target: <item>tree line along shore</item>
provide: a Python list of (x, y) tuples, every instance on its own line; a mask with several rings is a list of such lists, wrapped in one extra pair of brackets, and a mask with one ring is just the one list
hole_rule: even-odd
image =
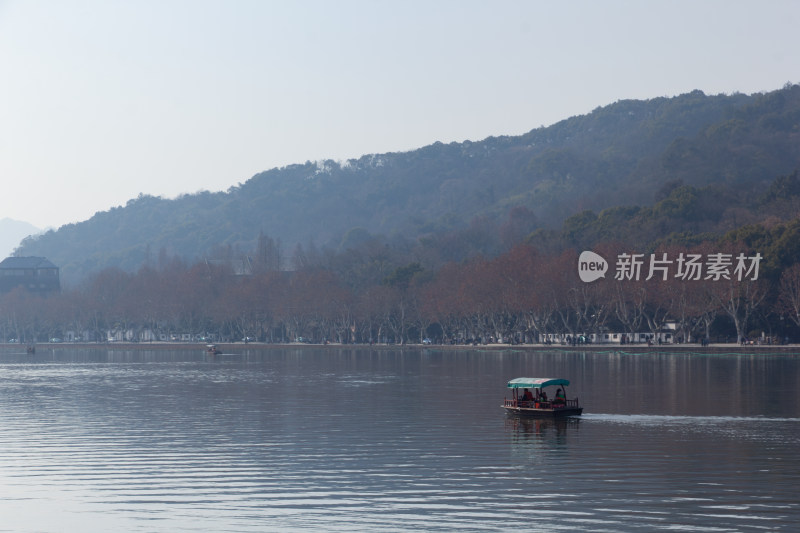
[[(0, 334), (5, 342), (32, 343), (54, 340), (94, 343), (118, 342), (223, 343), (250, 341), (265, 343), (410, 344), (510, 346), (581, 344), (593, 338), (592, 346), (619, 345), (605, 339), (614, 335), (662, 340), (664, 331), (670, 331), (670, 344), (761, 342), (773, 346), (796, 341), (800, 320), (800, 264), (783, 267), (766, 257), (756, 279), (663, 279), (615, 279), (613, 262), (606, 276), (590, 283), (579, 280), (577, 249), (546, 253), (526, 243), (491, 258), (480, 256), (428, 270), (419, 260), (396, 266), (374, 261), (367, 264), (360, 276), (342, 274), (334, 262), (308, 264), (291, 272), (257, 267), (249, 275), (238, 275), (225, 263), (171, 261), (158, 267), (144, 266), (133, 274), (116, 268), (104, 269), (78, 286), (44, 298), (17, 289), (0, 297)], [(705, 242), (692, 247), (659, 247), (654, 254), (708, 254), (721, 251), (754, 255), (756, 250), (740, 242), (723, 244)], [(608, 242), (594, 248), (602, 257), (615, 258), (629, 249)]]
[[(77, 342), (37, 343), (26, 345), (34, 351), (84, 350), (114, 352), (118, 351), (131, 352), (183, 351), (209, 355), (235, 355), (244, 353), (291, 349), (315, 350), (348, 349), (368, 350), (373, 352), (413, 350), (425, 350), (459, 352), (474, 350), (524, 353), (528, 352), (599, 353), (627, 356), (654, 354), (695, 355), (767, 355), (800, 356), (800, 344), (784, 344), (780, 345), (728, 343), (702, 345), (696, 344), (673, 344), (649, 345), (645, 343), (623, 346), (608, 344), (590, 344), (581, 346), (537, 344), (429, 344), (410, 343), (402, 345), (394, 344), (342, 344), (331, 342), (318, 344), (289, 342), (285, 343), (250, 342), (235, 342), (214, 344), (152, 341), (148, 342)], [(23, 351), (27, 347), (14, 344), (0, 344), (0, 352), (15, 353)], [(216, 348), (216, 353), (209, 353), (209, 346)]]

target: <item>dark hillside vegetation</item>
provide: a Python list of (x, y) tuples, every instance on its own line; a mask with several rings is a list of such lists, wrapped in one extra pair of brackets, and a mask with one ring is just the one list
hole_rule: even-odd
[[(93, 272), (112, 266), (129, 272), (176, 257), (188, 262), (210, 257), (223, 258), (253, 253), (260, 233), (281, 242), (284, 251), (334, 255), (370, 241), (392, 249), (392, 255), (423, 262), (428, 269), (479, 255), (493, 257), (525, 239), (542, 247), (585, 246), (611, 237), (651, 248), (659, 242), (691, 241), (694, 234), (721, 234), (745, 225), (786, 220), (796, 212), (791, 180), (800, 163), (800, 86), (789, 85), (769, 94), (708, 96), (699, 91), (671, 98), (618, 102), (517, 137), (491, 137), (479, 142), (437, 143), (409, 152), (366, 155), (355, 160), (309, 162), (266, 171), (221, 193), (204, 192), (168, 199), (142, 195), (122, 206), (23, 242), (16, 253), (46, 257), (61, 267), (65, 283), (76, 283)], [(287, 253), (284, 268), (292, 268), (291, 253)]]
[[(63, 292), (45, 299), (17, 289), (0, 297), (0, 334), (33, 343), (52, 336), (104, 342), (109, 338), (138, 341), (179, 338), (284, 342), (302, 338), (322, 342), (494, 342), (568, 342), (609, 333), (654, 339), (672, 322), (676, 341), (730, 341), (748, 338), (769, 342), (800, 341), (800, 86), (789, 86), (765, 95), (706, 96), (699, 92), (644, 102), (621, 102), (522, 136), (429, 146), (413, 152), (367, 156), (344, 163), (308, 163), (264, 172), (224, 193), (200, 193), (169, 200), (142, 195), (128, 204), (22, 244), (20, 255), (44, 255), (60, 265), (67, 278)], [(614, 257), (635, 253), (645, 260), (694, 256), (707, 260), (728, 254), (730, 278), (616, 279)], [(594, 250), (612, 263), (608, 277), (588, 284), (578, 279), (577, 258), (582, 250)], [(738, 257), (759, 261), (758, 275), (741, 281), (734, 270)]]

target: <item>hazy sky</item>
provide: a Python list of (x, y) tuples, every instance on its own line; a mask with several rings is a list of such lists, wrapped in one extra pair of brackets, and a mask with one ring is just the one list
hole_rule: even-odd
[(799, 1), (460, 1), (301, 1), (110, 0), (0, 1), (0, 215), (46, 227), (84, 220), (143, 193), (171, 198), (182, 193), (226, 190), (263, 170), (318, 159), (346, 160), (370, 153), (405, 151), (439, 141), (480, 140), (493, 135), (516, 135), (620, 100), (673, 96), (699, 88), (708, 94), (769, 91), (800, 80)]

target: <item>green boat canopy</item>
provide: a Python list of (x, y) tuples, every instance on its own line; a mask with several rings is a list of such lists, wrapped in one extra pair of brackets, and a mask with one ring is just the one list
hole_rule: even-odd
[(508, 388), (542, 388), (555, 385), (565, 386), (565, 387), (569, 385), (569, 380), (560, 378), (530, 378), (523, 377), (519, 378), (516, 378), (508, 382)]

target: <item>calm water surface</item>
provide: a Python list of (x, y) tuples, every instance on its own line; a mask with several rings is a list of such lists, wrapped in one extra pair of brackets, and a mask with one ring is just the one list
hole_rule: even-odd
[[(604, 352), (381, 350), (312, 347), (260, 350), (251, 348), (211, 358), (200, 351), (40, 350), (34, 357), (0, 350), (0, 531), (436, 531), (471, 530), (508, 531), (798, 531), (800, 524), (800, 358), (795, 356), (636, 355)], [(500, 408), (508, 379), (521, 376), (563, 376), (573, 380), (567, 394), (579, 397), (586, 409), (583, 417), (559, 423), (509, 419)]]

